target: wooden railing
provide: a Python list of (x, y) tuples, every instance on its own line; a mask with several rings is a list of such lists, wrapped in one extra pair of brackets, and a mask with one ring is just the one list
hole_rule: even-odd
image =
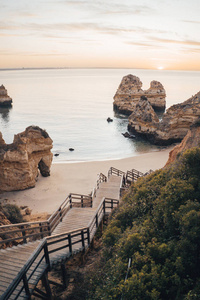
[(7, 225), (0, 226), (0, 237), (3, 239), (0, 242), (0, 246), (3, 244), (8, 244), (12, 242), (12, 244), (16, 242), (21, 243), (26, 243), (37, 239), (41, 239), (45, 237), (50, 235), (57, 225), (61, 222), (63, 218), (69, 210), (73, 207), (92, 207), (92, 197), (90, 196), (78, 194), (69, 194), (68, 196), (59, 207), (49, 218), (47, 221), (31, 222), (27, 222), (15, 224)]
[(108, 198), (103, 198), (93, 218), (87, 227), (72, 231), (48, 237), (43, 239), (37, 248), (33, 253), (27, 262), (18, 274), (14, 281), (10, 285), (0, 299), (8, 300), (14, 294), (13, 299), (17, 299), (22, 293), (29, 298), (34, 288), (39, 280), (43, 276), (46, 271), (49, 271), (54, 260), (56, 260), (56, 254), (58, 254), (59, 260), (61, 256), (59, 253), (61, 250), (63, 254), (63, 259), (67, 259), (69, 257), (75, 252), (81, 251), (85, 251), (89, 247), (97, 229), (99, 226), (103, 218), (106, 214), (111, 212), (113, 209), (119, 205), (119, 200)]
[(146, 176), (154, 172), (151, 168), (150, 170), (145, 173), (144, 172), (144, 176)]
[(111, 167), (108, 172), (108, 177), (111, 175), (123, 176), (121, 177), (125, 176), (125, 172), (124, 172), (113, 167)]
[(104, 174), (100, 173), (98, 177), (97, 184), (97, 189), (99, 189), (100, 183), (105, 182), (107, 182), (107, 178)]
[(133, 182), (137, 180), (139, 178), (145, 175), (144, 174), (144, 173), (141, 172), (137, 170), (133, 169), (131, 171), (127, 171), (126, 176), (126, 182)]
[(92, 197), (93, 200), (96, 196), (97, 189), (99, 189), (100, 185), (100, 183), (105, 182), (107, 182), (107, 178), (104, 174), (100, 173), (99, 175), (98, 173), (98, 178), (96, 184), (96, 185), (93, 189), (92, 194), (91, 198)]
[(13, 299), (18, 299), (19, 296), (26, 296), (28, 300), (29, 299), (32, 293), (33, 289), (42, 276), (46, 271), (50, 270), (50, 264), (49, 255), (47, 247), (47, 240), (45, 239), (41, 241), (41, 242), (37, 248), (32, 254), (13, 281), (8, 288), (1, 297), (0, 299), (5, 300), (12, 298)]

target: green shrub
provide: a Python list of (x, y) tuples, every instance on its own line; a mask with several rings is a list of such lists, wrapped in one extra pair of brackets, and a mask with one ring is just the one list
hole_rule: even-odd
[(3, 207), (3, 212), (7, 218), (12, 224), (19, 223), (23, 222), (23, 217), (20, 210), (18, 206), (13, 204), (8, 204), (4, 206)]
[[(170, 300), (181, 300), (200, 299), (200, 148), (193, 148), (182, 154), (174, 164), (164, 169), (157, 171), (133, 184), (123, 200), (119, 210), (115, 214), (112, 220), (104, 234), (103, 239), (104, 244), (101, 269), (96, 269), (95, 272), (100, 272), (101, 276), (101, 280), (95, 282), (93, 286), (93, 293), (89, 299), (134, 299), (140, 299), (151, 300), (155, 299)], [(132, 258), (132, 265), (125, 283), (125, 277), (129, 258)]]

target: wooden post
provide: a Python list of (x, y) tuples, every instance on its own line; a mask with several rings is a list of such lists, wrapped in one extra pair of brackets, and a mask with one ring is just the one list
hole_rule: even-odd
[(66, 270), (65, 265), (63, 262), (61, 265), (62, 278), (63, 280), (63, 286), (65, 290), (67, 287), (68, 282), (68, 278)]
[(72, 255), (72, 247), (71, 238), (71, 234), (68, 234), (68, 237), (69, 249), (70, 254)]
[(51, 236), (51, 225), (49, 221), (48, 222), (48, 226), (49, 236)]
[(48, 249), (47, 244), (47, 240), (44, 245), (44, 252), (46, 264), (48, 265), (48, 269), (50, 272), (50, 262)]
[(98, 212), (96, 215), (96, 229), (98, 226)]
[(85, 252), (85, 246), (84, 233), (82, 229), (81, 231), (81, 238), (82, 244), (83, 252)]
[(69, 196), (70, 208), (72, 208), (72, 198), (70, 193)]
[(40, 228), (40, 232), (41, 234), (40, 235), (43, 240), (44, 235), (43, 234), (43, 230), (42, 225), (43, 224), (39, 223)]
[(105, 200), (104, 198), (103, 207), (103, 212), (105, 216), (106, 210), (105, 204)]
[(83, 195), (81, 195), (81, 207), (83, 207)]
[(113, 199), (111, 199), (111, 209), (113, 209)]
[(20, 227), (22, 230), (23, 242), (26, 243), (27, 243), (26, 234), (24, 229), (24, 225), (23, 225)]
[(90, 245), (90, 232), (88, 227), (87, 229), (87, 234), (88, 246)]
[(28, 282), (27, 278), (26, 273), (24, 273), (23, 278), (23, 282), (25, 290), (26, 295), (29, 297), (31, 296), (28, 284)]
[(60, 214), (59, 212), (60, 216), (60, 222), (62, 222), (62, 211), (60, 206), (59, 209)]
[(52, 300), (52, 295), (51, 290), (48, 279), (47, 273), (45, 272), (42, 278), (42, 283), (45, 288), (47, 296), (47, 298), (48, 300)]

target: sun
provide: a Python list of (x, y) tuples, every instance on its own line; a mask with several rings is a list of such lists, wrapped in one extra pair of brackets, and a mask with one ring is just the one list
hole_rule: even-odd
[(165, 68), (162, 66), (158, 66), (157, 69), (159, 70), (163, 70)]

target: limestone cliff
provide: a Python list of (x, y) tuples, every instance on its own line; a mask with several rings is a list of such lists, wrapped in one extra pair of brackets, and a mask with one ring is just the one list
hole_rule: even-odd
[(169, 154), (169, 158), (166, 164), (167, 165), (168, 165), (176, 160), (178, 154), (179, 154), (190, 148), (196, 147), (200, 147), (200, 124), (198, 125), (193, 125), (184, 138), (181, 143), (177, 145), (171, 150)]
[(0, 106), (11, 106), (12, 104), (12, 99), (7, 95), (7, 91), (3, 85), (1, 85), (0, 88)]
[(12, 144), (7, 145), (4, 141), (0, 133), (0, 191), (6, 191), (21, 190), (35, 186), (38, 175), (38, 168), (43, 176), (50, 176), (50, 168), (52, 161), (53, 154), (51, 152), (52, 145), (52, 141), (47, 132), (36, 126), (29, 126), (25, 131), (14, 136), (14, 140)]
[[(152, 142), (156, 144), (166, 145), (170, 144), (174, 142), (180, 142), (184, 138), (188, 131), (191, 126), (199, 119), (200, 115), (200, 91), (197, 94), (184, 102), (180, 104), (174, 105), (167, 110), (163, 117), (161, 122), (155, 119), (153, 110), (151, 113), (151, 121), (148, 115), (149, 122), (144, 126), (144, 122), (146, 111), (142, 109), (143, 101), (147, 101), (142, 99), (137, 103), (141, 108), (138, 114), (138, 109), (133, 112), (129, 118), (129, 123), (128, 127), (129, 131), (140, 134), (144, 136)], [(148, 114), (151, 112), (148, 110)]]
[(139, 78), (133, 75), (129, 74), (129, 75), (123, 77), (121, 82), (114, 97), (114, 101), (113, 106), (116, 111), (124, 114), (129, 115), (134, 111), (134, 104), (135, 104), (140, 100), (141, 96), (146, 96), (148, 100), (151, 104), (154, 109), (163, 110), (165, 109), (166, 103), (166, 94), (164, 88), (160, 82), (156, 81), (152, 81), (150, 84), (150, 88), (147, 90), (142, 90), (142, 83)]

